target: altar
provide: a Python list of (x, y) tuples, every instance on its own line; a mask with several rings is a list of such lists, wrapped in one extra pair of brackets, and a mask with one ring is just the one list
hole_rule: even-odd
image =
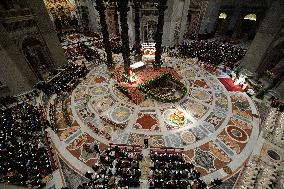
[(147, 63), (151, 63), (155, 61), (155, 55), (156, 49), (155, 47), (156, 43), (142, 43), (141, 46), (142, 46), (141, 50), (143, 54), (142, 57), (142, 61), (147, 64)]
[(140, 61), (135, 63), (131, 65), (130, 64), (130, 68), (134, 71), (138, 71), (144, 68), (145, 68), (145, 63), (142, 61)]

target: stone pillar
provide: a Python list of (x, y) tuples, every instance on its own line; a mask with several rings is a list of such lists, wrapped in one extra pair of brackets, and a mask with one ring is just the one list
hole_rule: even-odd
[(130, 10), (128, 6), (128, 0), (121, 0), (117, 2), (117, 4), (118, 10), (120, 14), (121, 33), (122, 45), (122, 52), (124, 63), (124, 71), (127, 72), (129, 67), (130, 67), (131, 62), (130, 57), (129, 41), (129, 37), (128, 30), (129, 32), (128, 23), (128, 11)]
[[(164, 21), (163, 34), (163, 38), (162, 42), (163, 46), (173, 46), (177, 43), (181, 42), (182, 39), (184, 34), (187, 30), (186, 24), (187, 22), (187, 17), (190, 1), (191, 0), (169, 0), (167, 3), (167, 7), (168, 7), (165, 11)], [(177, 28), (178, 32), (175, 32)]]
[(33, 11), (35, 15), (35, 19), (37, 23), (38, 27), (39, 30), (45, 42), (45, 44), (48, 48), (55, 68), (61, 67), (64, 63), (68, 62), (67, 61), (64, 55), (64, 52), (57, 36), (57, 34), (53, 24), (50, 18), (47, 10), (43, 1), (41, 0), (30, 0), (26, 2), (28, 2), (30, 7)]
[(173, 31), (173, 27), (174, 27), (172, 23), (173, 17), (172, 18), (173, 10), (174, 10), (173, 7), (175, 3), (174, 0), (168, 0), (167, 5), (168, 8), (165, 11), (164, 22), (163, 33), (162, 42), (163, 46), (171, 46), (175, 44), (170, 43), (173, 41), (170, 35)]
[(108, 68), (110, 69), (114, 67), (114, 63), (112, 58), (112, 54), (111, 47), (109, 39), (109, 34), (106, 21), (105, 9), (106, 11), (105, 6), (103, 0), (97, 0), (96, 3), (96, 8), (99, 14), (100, 20), (101, 30), (103, 37), (103, 42), (105, 50), (107, 57), (107, 61), (106, 63)]
[(252, 43), (247, 52), (245, 56), (241, 62), (241, 66), (249, 71), (255, 74), (257, 70), (266, 55), (267, 49), (268, 51), (277, 34), (280, 30), (283, 25), (283, 5), (281, 5), (281, 0), (276, 0), (278, 1), (273, 1), (271, 6), (267, 12)]
[(233, 31), (235, 27), (237, 22), (239, 19), (240, 15), (240, 11), (238, 10), (234, 10), (232, 14), (229, 19), (230, 19), (228, 24), (227, 31)]
[(142, 5), (142, 2), (139, 0), (135, 1), (134, 2), (134, 6), (133, 4), (135, 17), (134, 19), (135, 35), (135, 43), (134, 41), (135, 47), (134, 45), (136, 55), (140, 56), (141, 54), (141, 34), (140, 30), (141, 26), (140, 9)]
[[(0, 79), (1, 83), (5, 86), (2, 88), (0, 88), (0, 98), (1, 96), (12, 95), (17, 95), (26, 91), (31, 91), (36, 83), (37, 79), (29, 68), (26, 62), (23, 61), (24, 66), (21, 67), (26, 67), (27, 70), (22, 70), (18, 67), (16, 62), (15, 62), (10, 58), (9, 53), (0, 46), (0, 58), (1, 56), (0, 62), (1, 70), (0, 68), (0, 72), (1, 78)], [(25, 72), (28, 72), (29, 76), (27, 76)]]
[(131, 48), (134, 44), (135, 40), (135, 27), (134, 18), (134, 14), (133, 13), (134, 11), (131, 5), (129, 9), (130, 10), (127, 18), (128, 18), (127, 22), (128, 22), (129, 31), (128, 29), (129, 39), (130, 46)]
[(97, 17), (96, 11), (94, 7), (93, 1), (92, 0), (88, 0), (87, 3), (88, 8), (89, 12), (89, 30), (93, 32), (98, 32), (98, 28)]
[(162, 41), (163, 33), (164, 21), (164, 17), (165, 11), (167, 8), (166, 3), (167, 5), (167, 0), (161, 0), (157, 1), (159, 2), (157, 6), (158, 12), (158, 22), (155, 37), (155, 42), (156, 42), (155, 46), (156, 50), (155, 55), (155, 60), (154, 67), (160, 67), (162, 64), (161, 58), (162, 50)]
[(187, 28), (188, 16), (190, 1), (191, 0), (185, 0), (183, 5), (183, 9), (181, 17), (180, 30), (178, 43), (180, 43), (183, 39), (185, 32), (186, 34)]
[(108, 27), (108, 30), (111, 38), (117, 36), (119, 36), (118, 19), (116, 3), (108, 3), (110, 4), (106, 5), (106, 19)]
[(201, 23), (199, 34), (211, 33), (215, 31), (215, 27), (217, 19), (218, 19), (220, 6), (219, 0), (210, 0), (208, 5), (207, 10), (204, 17)]

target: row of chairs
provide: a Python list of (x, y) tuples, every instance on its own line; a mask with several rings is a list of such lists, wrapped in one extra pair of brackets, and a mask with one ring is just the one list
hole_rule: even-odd
[(276, 182), (277, 184), (278, 174), (278, 166), (276, 165), (271, 164), (267, 164), (260, 159), (260, 157), (256, 156), (252, 158), (252, 159), (246, 166), (244, 169), (240, 179), (237, 185), (236, 189), (270, 189), (275, 188)]
[(280, 147), (283, 147), (284, 137), (284, 112), (280, 112), (275, 108), (271, 108), (269, 113), (266, 119), (263, 124), (264, 128), (263, 133), (263, 137), (272, 143)]

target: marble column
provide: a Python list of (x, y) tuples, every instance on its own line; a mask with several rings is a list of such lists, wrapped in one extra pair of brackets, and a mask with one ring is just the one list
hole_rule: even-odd
[[(182, 41), (184, 34), (187, 30), (186, 24), (187, 22), (187, 16), (189, 8), (190, 0), (168, 0), (166, 7), (167, 6), (168, 7), (165, 11), (164, 21), (163, 34), (162, 42), (163, 46), (173, 46), (177, 43), (179, 43)], [(175, 31), (178, 30), (178, 32)]]
[(98, 29), (97, 16), (95, 8), (94, 3), (92, 0), (88, 0), (87, 3), (88, 8), (89, 12), (89, 30), (93, 32), (98, 32)]
[(211, 33), (215, 31), (215, 28), (216, 22), (218, 18), (219, 14), (220, 4), (219, 0), (210, 0), (205, 15), (202, 20), (199, 32), (200, 34)]
[(131, 48), (134, 45), (135, 41), (135, 29), (134, 14), (134, 10), (132, 6), (130, 6), (129, 9), (129, 13), (127, 19), (128, 26), (129, 30), (128, 29), (129, 39), (129, 44)]
[(185, 0), (183, 4), (183, 9), (181, 17), (180, 29), (178, 43), (182, 43), (181, 42), (183, 39), (185, 32), (186, 34), (187, 28), (188, 16), (190, 1), (191, 0)]
[(234, 30), (238, 20), (240, 19), (238, 18), (242, 15), (240, 15), (240, 11), (238, 10), (234, 10), (232, 14), (229, 19), (230, 19), (228, 24), (227, 31), (232, 31)]
[(112, 54), (111, 47), (109, 39), (109, 33), (107, 27), (105, 11), (106, 10), (105, 7), (103, 0), (96, 0), (96, 8), (100, 16), (101, 31), (103, 36), (103, 42), (107, 57), (107, 61), (106, 63), (109, 69), (114, 67), (114, 63), (112, 58)]
[(141, 23), (140, 25), (141, 21), (140, 14), (140, 9), (142, 5), (142, 4), (141, 0), (136, 0), (138, 1), (134, 1), (134, 6), (133, 4), (135, 17), (134, 19), (135, 35), (135, 41), (134, 43), (135, 47), (135, 51), (136, 55), (141, 55), (141, 31), (140, 33)]
[(156, 42), (155, 46), (156, 50), (155, 57), (155, 61), (154, 66), (156, 67), (160, 67), (162, 64), (161, 56), (162, 52), (162, 39), (163, 35), (164, 17), (165, 11), (167, 8), (166, 3), (167, 5), (167, 0), (161, 0), (157, 1), (159, 2), (157, 6), (158, 12), (158, 22), (155, 37), (155, 42)]
[(128, 0), (121, 0), (117, 2), (117, 5), (119, 13), (121, 30), (122, 48), (122, 54), (124, 62), (124, 70), (127, 74), (128, 69), (130, 66), (131, 62), (130, 57), (129, 40), (129, 36), (128, 31), (129, 33), (128, 22), (128, 11), (130, 10), (128, 6)]
[(256, 73), (258, 68), (265, 57), (267, 51), (270, 49), (273, 42), (277, 36), (278, 33), (283, 25), (283, 15), (284, 17), (283, 8), (283, 3), (281, 6), (281, 0), (276, 0), (278, 1), (273, 1), (271, 6), (267, 12), (262, 22), (254, 39), (245, 56), (241, 62), (241, 66), (246, 69), (252, 73)]
[(171, 36), (170, 36), (173, 31), (174, 27), (172, 23), (173, 17), (172, 18), (173, 11), (173, 7), (175, 3), (174, 0), (168, 0), (167, 3), (167, 7), (169, 7), (165, 10), (164, 17), (164, 22), (163, 33), (162, 42), (163, 46), (171, 46), (175, 44), (171, 44), (173, 35)]

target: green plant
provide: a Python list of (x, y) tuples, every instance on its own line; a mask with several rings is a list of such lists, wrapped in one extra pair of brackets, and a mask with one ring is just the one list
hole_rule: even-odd
[[(138, 86), (139, 91), (140, 90), (152, 98), (158, 101), (166, 103), (176, 102), (183, 98), (186, 95), (187, 91), (187, 90), (184, 84), (182, 83), (169, 73), (166, 73), (158, 77), (148, 81), (145, 83)], [(159, 79), (171, 80), (176, 83), (179, 84), (180, 88), (182, 92), (182, 94), (180, 97), (170, 96), (162, 96), (157, 94), (152, 90), (149, 87), (149, 86), (154, 84), (156, 81), (161, 80)]]

